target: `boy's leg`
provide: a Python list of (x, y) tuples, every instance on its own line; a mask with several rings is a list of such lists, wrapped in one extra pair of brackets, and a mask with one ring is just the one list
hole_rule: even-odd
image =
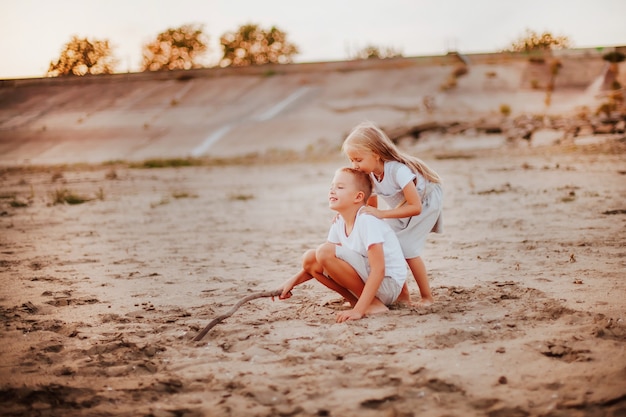
[[(354, 294), (350, 293), (346, 288), (340, 286), (336, 282), (324, 275), (324, 268), (317, 258), (317, 252), (320, 250), (319, 247), (317, 251), (313, 250), (307, 252), (303, 259), (303, 269), (322, 284), (328, 288), (338, 293), (353, 305), (358, 301)], [(332, 245), (334, 251), (334, 245), (326, 243), (320, 246), (328, 245)]]
[(405, 282), (403, 285), (401, 292), (396, 301), (397, 303), (409, 305), (411, 304), (410, 295), (407, 283)]
[[(343, 289), (343, 291), (337, 291), (349, 301), (353, 307), (356, 303), (364, 288), (365, 284), (363, 280), (352, 266), (347, 262), (341, 259), (337, 258), (335, 244), (327, 243), (320, 246), (316, 253), (317, 260), (332, 279), (328, 279), (337, 287)], [(378, 298), (374, 298), (366, 313), (371, 314), (388, 311), (387, 306), (382, 303)]]
[(429, 282), (428, 274), (424, 263), (420, 256), (415, 258), (407, 259), (407, 262), (412, 273), (418, 286), (420, 291), (421, 299), (417, 304), (417, 306), (429, 306), (434, 303), (434, 299), (431, 292)]

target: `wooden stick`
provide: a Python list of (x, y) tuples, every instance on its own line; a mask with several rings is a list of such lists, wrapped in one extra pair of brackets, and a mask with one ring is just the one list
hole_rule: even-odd
[(199, 341), (216, 325), (225, 319), (229, 317), (246, 302), (253, 300), (258, 298), (267, 297), (279, 296), (282, 292), (282, 290), (276, 290), (272, 291), (257, 292), (252, 294), (245, 297), (238, 302), (227, 312), (217, 317), (210, 322), (192, 341)]

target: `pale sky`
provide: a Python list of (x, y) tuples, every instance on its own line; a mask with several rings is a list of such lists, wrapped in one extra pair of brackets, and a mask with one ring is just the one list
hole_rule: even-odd
[(186, 24), (203, 24), (213, 53), (204, 64), (215, 64), (220, 57), (219, 38), (223, 33), (237, 30), (242, 24), (255, 23), (264, 28), (275, 26), (287, 33), (288, 39), (299, 47), (301, 53), (294, 58), (296, 62), (332, 61), (347, 59), (351, 53), (370, 44), (397, 49), (405, 56), (442, 55), (453, 49), (464, 53), (493, 52), (506, 48), (528, 28), (538, 32), (549, 31), (554, 35), (567, 35), (576, 47), (589, 47), (626, 45), (626, 0), (348, 0), (37, 0), (0, 0), (0, 79), (44, 76), (50, 62), (57, 59), (72, 35), (102, 40), (107, 39), (113, 44), (113, 53), (119, 61), (117, 72), (136, 71), (140, 63), (143, 44), (155, 39), (160, 32)]

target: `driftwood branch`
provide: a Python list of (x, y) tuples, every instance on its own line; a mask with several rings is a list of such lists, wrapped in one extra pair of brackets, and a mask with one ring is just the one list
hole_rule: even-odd
[(192, 341), (199, 341), (216, 325), (225, 319), (229, 317), (245, 303), (258, 298), (267, 297), (279, 296), (282, 292), (282, 290), (275, 290), (273, 291), (269, 291), (259, 292), (253, 293), (243, 298), (238, 302), (227, 312), (217, 317), (210, 322)]

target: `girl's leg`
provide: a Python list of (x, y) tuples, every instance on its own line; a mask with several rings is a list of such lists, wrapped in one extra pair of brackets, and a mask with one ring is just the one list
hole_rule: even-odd
[(430, 288), (428, 274), (424, 263), (421, 257), (417, 257), (406, 260), (418, 286), (420, 291), (421, 299), (417, 304), (417, 306), (428, 306), (434, 303), (434, 300)]

